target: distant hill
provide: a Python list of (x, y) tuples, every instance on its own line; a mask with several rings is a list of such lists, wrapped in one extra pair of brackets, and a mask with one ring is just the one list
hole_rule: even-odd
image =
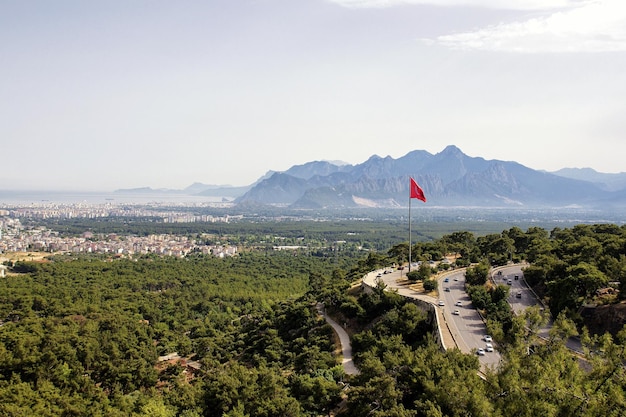
[(609, 173), (601, 173), (589, 168), (564, 168), (552, 173), (556, 175), (568, 178), (581, 180), (591, 182), (596, 184), (607, 191), (617, 191), (626, 189), (626, 172), (616, 173), (617, 174)]
[(184, 192), (182, 190), (166, 189), (156, 189), (149, 187), (138, 187), (140, 188), (123, 189), (119, 189), (114, 191), (114, 193), (133, 194), (163, 194), (174, 193), (179, 194)]
[(201, 196), (222, 197), (229, 197), (233, 198), (241, 196), (252, 188), (252, 186), (244, 186), (240, 187), (228, 186), (222, 186), (218, 187), (212, 188), (207, 188), (201, 191), (193, 193), (193, 195)]
[(619, 186), (621, 177), (609, 182), (608, 178), (598, 173), (596, 177), (581, 175), (576, 179), (570, 171), (561, 171), (557, 174), (534, 170), (512, 161), (489, 160), (478, 157), (469, 157), (455, 146), (451, 145), (435, 155), (423, 150), (412, 151), (400, 158), (373, 156), (363, 163), (355, 165), (341, 165), (318, 161), (294, 166), (286, 171), (272, 173), (259, 181), (235, 201), (241, 204), (277, 205), (304, 209), (354, 207), (403, 207), (408, 205), (409, 177), (413, 177), (425, 191), (429, 205), (440, 206), (532, 207), (557, 207), (570, 206), (591, 207), (602, 206), (621, 207), (626, 205), (626, 185)]
[(237, 187), (226, 185), (213, 185), (198, 183), (193, 183), (193, 184), (183, 189), (154, 189), (149, 187), (145, 187), (128, 189), (119, 189), (114, 191), (115, 193), (130, 194), (160, 194), (158, 195), (169, 194), (195, 196), (222, 197), (235, 198), (241, 196), (251, 189), (253, 185)]

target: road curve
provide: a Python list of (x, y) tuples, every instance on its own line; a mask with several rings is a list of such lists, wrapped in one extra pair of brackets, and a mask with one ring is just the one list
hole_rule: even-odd
[[(486, 333), (486, 327), (482, 318), (473, 306), (464, 291), (464, 269), (448, 271), (438, 276), (439, 299), (423, 294), (418, 293), (408, 286), (403, 270), (395, 270), (391, 272), (388, 268), (387, 273), (381, 270), (371, 272), (364, 277), (366, 284), (373, 287), (382, 281), (387, 287), (406, 297), (420, 299), (435, 306), (435, 310), (439, 318), (438, 322), (443, 339), (448, 332), (454, 341), (454, 346), (447, 343), (443, 346), (447, 349), (455, 347), (464, 353), (471, 354), (479, 348), (486, 348), (484, 337)], [(496, 350), (478, 357), (483, 369), (495, 367), (501, 360), (500, 354)], [(460, 299), (464, 305), (460, 308), (453, 305)], [(438, 306), (438, 299), (444, 300), (444, 306)], [(451, 287), (451, 292), (444, 291), (445, 286)], [(460, 310), (458, 315), (453, 313), (456, 309)], [(447, 276), (448, 283), (443, 282)]]
[[(527, 308), (531, 306), (537, 306), (542, 309), (547, 309), (547, 308), (527, 283), (524, 276), (523, 269), (529, 264), (516, 264), (499, 267), (491, 271), (491, 278), (494, 284), (507, 284), (511, 288), (508, 300), (515, 314), (520, 314)], [(580, 355), (585, 353), (579, 337), (574, 336), (569, 338), (566, 342), (566, 347), (575, 353)], [(538, 331), (538, 335), (545, 340), (549, 339), (551, 330), (554, 324), (553, 318), (550, 316), (548, 322)]]
[(325, 314), (323, 303), (318, 303), (316, 307), (318, 312), (334, 330), (337, 334), (339, 338), (342, 351), (342, 364), (345, 374), (350, 375), (354, 375), (359, 374), (359, 370), (354, 364), (352, 356), (352, 349), (349, 335), (340, 325)]

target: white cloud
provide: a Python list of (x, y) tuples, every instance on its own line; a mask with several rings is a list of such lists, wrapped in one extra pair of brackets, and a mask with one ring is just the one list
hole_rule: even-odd
[[(437, 37), (435, 42), (451, 48), (530, 53), (559, 52), (605, 52), (626, 51), (626, 4), (621, 0), (598, 0), (568, 10), (530, 19), (526, 21), (500, 24), (469, 32)], [(430, 38), (426, 43), (433, 43)]]
[(426, 44), (438, 44), (455, 49), (532, 53), (577, 52), (607, 52), (626, 51), (626, 0), (620, 0), (327, 0), (345, 7), (354, 8), (383, 8), (404, 5), (425, 5), (447, 7), (467, 7), (526, 11), (533, 11), (533, 17), (523, 21), (495, 24), (469, 32), (442, 35), (436, 38), (420, 39)]
[(508, 10), (542, 10), (569, 7), (589, 1), (587, 0), (328, 0), (328, 1), (350, 8), (384, 8), (402, 5), (425, 5), (446, 7), (455, 6), (475, 7), (501, 9)]

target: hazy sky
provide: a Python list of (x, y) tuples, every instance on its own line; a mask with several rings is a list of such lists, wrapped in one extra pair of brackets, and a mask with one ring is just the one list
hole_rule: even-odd
[(356, 165), (373, 155), (399, 157), (415, 149), (437, 153), (452, 143), (470, 156), (519, 162), (531, 168), (551, 171), (566, 167), (590, 167), (602, 172), (626, 172), (626, 0), (325, 0), (98, 0), (0, 0), (0, 189), (110, 190), (145, 186), (183, 188), (193, 183), (248, 185), (267, 172), (315, 160), (341, 160)]

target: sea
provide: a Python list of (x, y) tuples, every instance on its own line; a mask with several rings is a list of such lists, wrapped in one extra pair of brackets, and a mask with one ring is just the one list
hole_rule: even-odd
[(181, 193), (169, 192), (162, 193), (156, 192), (96, 192), (74, 191), (36, 191), (0, 190), (0, 207), (13, 206), (52, 205), (59, 205), (82, 204), (91, 205), (114, 204), (157, 204), (196, 205), (225, 202), (224, 197), (189, 195)]

